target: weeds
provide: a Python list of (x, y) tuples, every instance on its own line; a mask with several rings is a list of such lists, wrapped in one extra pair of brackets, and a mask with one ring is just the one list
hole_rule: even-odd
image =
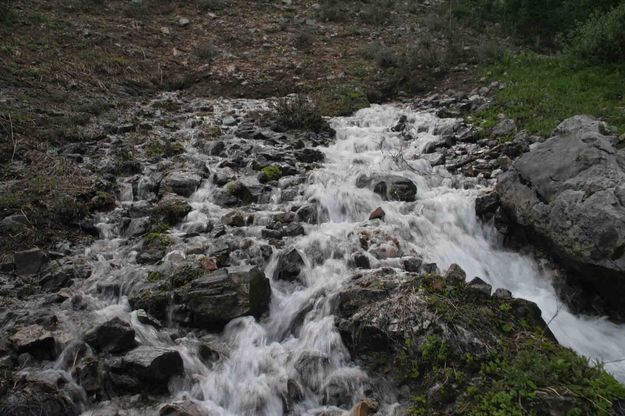
[(324, 128), (326, 124), (317, 106), (307, 98), (301, 95), (297, 95), (292, 98), (287, 97), (279, 100), (274, 104), (274, 111), (277, 118), (278, 122), (288, 128), (297, 129), (305, 129), (319, 132)]

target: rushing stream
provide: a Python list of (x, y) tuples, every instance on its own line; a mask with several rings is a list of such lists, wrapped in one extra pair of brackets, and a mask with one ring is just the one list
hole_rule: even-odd
[[(426, 160), (418, 157), (427, 143), (435, 138), (434, 131), (454, 120), (438, 118), (431, 113), (411, 110), (409, 106), (377, 105), (357, 112), (354, 116), (334, 119), (331, 124), (337, 131), (336, 141), (327, 148), (319, 147), (327, 157), (322, 167), (309, 172), (294, 203), (317, 199), (327, 220), (319, 225), (305, 225), (306, 234), (289, 239), (284, 249), (296, 247), (305, 258), (305, 285), (295, 285), (280, 281), (271, 281), (272, 297), (269, 314), (258, 322), (250, 316), (230, 321), (222, 334), (215, 336), (215, 343), (226, 345), (229, 352), (209, 366), (197, 357), (196, 339), (189, 335), (172, 341), (165, 331), (140, 323), (124, 295), (131, 292), (135, 280), (146, 275), (148, 269), (136, 262), (137, 249), (120, 235), (115, 211), (102, 216), (99, 227), (104, 238), (97, 241), (86, 251), (95, 271), (80, 287), (102, 321), (118, 316), (134, 325), (140, 343), (178, 349), (184, 361), (185, 375), (171, 382), (174, 399), (195, 401), (210, 415), (281, 415), (285, 413), (283, 396), (290, 395), (293, 381), (302, 388), (291, 414), (316, 416), (323, 410), (348, 411), (365, 393), (367, 374), (353, 364), (334, 324), (331, 300), (353, 274), (350, 256), (358, 250), (357, 230), (365, 223), (374, 209), (381, 207), (387, 215), (378, 227), (380, 233), (393, 237), (396, 244), (381, 244), (376, 249), (383, 255), (370, 257), (371, 267), (401, 267), (400, 257), (392, 251), (401, 246), (401, 255), (416, 256), (435, 263), (444, 271), (455, 262), (467, 272), (468, 279), (478, 276), (495, 287), (508, 288), (515, 296), (536, 302), (554, 334), (561, 343), (595, 360), (612, 361), (625, 358), (625, 328), (601, 318), (573, 315), (560, 303), (551, 283), (551, 271), (532, 257), (504, 249), (493, 227), (478, 222), (474, 210), (475, 197), (492, 183), (452, 175), (442, 166), (432, 168)], [(189, 200), (193, 208), (182, 223), (170, 232), (175, 240), (159, 270), (170, 270), (185, 259), (190, 247), (210, 243), (210, 234), (200, 232), (191, 237), (184, 237), (210, 221), (219, 221), (229, 210), (214, 204), (215, 185), (206, 179)], [(369, 189), (356, 187), (357, 176), (374, 172), (391, 173), (413, 180), (418, 190), (416, 202), (386, 201)], [(245, 228), (246, 236), (255, 242), (263, 240), (260, 230), (273, 213), (289, 211), (289, 203), (282, 202), (279, 188), (269, 202), (258, 207), (253, 224)], [(218, 170), (213, 160), (199, 153), (192, 145), (197, 123), (188, 122), (182, 134), (189, 139), (184, 148), (190, 159), (206, 162), (211, 171)], [(391, 130), (401, 115), (406, 115), (408, 129), (414, 139), (408, 140)], [(345, 407), (330, 403), (327, 399), (337, 389), (353, 398)], [(122, 194), (122, 204), (127, 207), (147, 196), (134, 194), (129, 184)], [(391, 415), (396, 407), (394, 393), (389, 391), (379, 413)], [(625, 363), (612, 362), (605, 368), (621, 380), (625, 380)], [(122, 296), (103, 296), (101, 288), (113, 283), (120, 284)], [(324, 366), (306, 364), (309, 355), (328, 357)], [(275, 251), (265, 270), (267, 277), (272, 276), (279, 250)], [(241, 112), (266, 104), (250, 101), (239, 107)], [(229, 105), (225, 101), (222, 108), (215, 104), (216, 117)], [(298, 319), (302, 324), (296, 332), (290, 329)], [(84, 415), (96, 415), (97, 410), (87, 410)], [(74, 322), (77, 331), (87, 329)], [(64, 324), (73, 325), (69, 316)]]

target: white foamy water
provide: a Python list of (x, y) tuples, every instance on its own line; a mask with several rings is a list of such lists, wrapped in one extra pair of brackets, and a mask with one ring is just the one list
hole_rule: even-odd
[[(475, 197), (487, 186), (452, 175), (442, 167), (433, 168), (418, 156), (425, 144), (434, 138), (435, 128), (455, 121), (439, 119), (430, 113), (412, 111), (407, 107), (384, 105), (362, 110), (351, 117), (333, 119), (332, 123), (337, 132), (336, 143), (321, 149), (326, 155), (325, 165), (311, 173), (298, 203), (314, 198), (327, 210), (328, 222), (306, 227), (306, 235), (291, 239), (285, 248), (296, 247), (306, 260), (303, 286), (272, 280), (272, 298), (269, 315), (259, 321), (246, 317), (231, 321), (217, 339), (231, 350), (208, 367), (198, 358), (193, 339), (188, 337), (173, 342), (150, 326), (141, 325), (125, 300), (94, 299), (100, 306), (102, 319), (119, 316), (133, 324), (142, 343), (178, 348), (185, 362), (185, 378), (172, 383), (176, 399), (193, 401), (211, 416), (249, 415), (274, 416), (287, 414), (286, 397), (293, 398), (291, 415), (317, 415), (324, 411), (349, 411), (371, 388), (368, 375), (353, 364), (336, 328), (332, 311), (332, 299), (346, 284), (353, 272), (348, 265), (349, 257), (360, 248), (358, 232), (365, 225), (372, 210), (382, 206), (387, 218), (377, 229), (397, 242), (396, 247), (377, 247), (388, 254), (399, 246), (402, 255), (419, 256), (444, 270), (452, 263), (458, 263), (466, 272), (469, 279), (478, 276), (494, 286), (510, 289), (514, 296), (537, 302), (554, 334), (561, 343), (594, 360), (611, 361), (625, 357), (625, 327), (600, 318), (575, 316), (559, 301), (551, 283), (551, 272), (533, 258), (503, 248), (494, 229), (477, 221), (474, 211)], [(122, 286), (143, 269), (134, 262), (135, 251), (124, 247), (122, 238), (97, 241), (91, 250), (98, 254), (95, 272), (85, 285), (92, 288), (105, 282), (122, 282)], [(412, 180), (418, 187), (417, 202), (384, 201), (372, 191), (356, 187), (356, 178), (363, 173), (392, 173)], [(194, 210), (174, 234), (228, 212), (212, 202), (214, 186), (207, 181), (189, 198)], [(393, 391), (383, 391), (380, 415), (393, 415), (397, 407)], [(405, 115), (414, 140), (407, 141), (391, 130), (401, 115)], [(384, 266), (399, 267), (399, 258), (391, 256), (381, 260), (371, 257), (372, 268)], [(612, 362), (605, 367), (621, 380), (625, 380), (625, 364)], [(167, 261), (173, 265), (185, 257), (184, 248), (177, 243)], [(278, 204), (275, 197), (262, 211), (288, 211), (288, 204)], [(265, 271), (270, 278), (276, 266), (275, 252)], [(402, 153), (406, 163), (397, 161), (398, 152)], [(115, 231), (105, 227), (108, 235), (115, 236)], [(210, 238), (201, 234), (196, 239), (203, 241)], [(125, 192), (124, 199), (133, 199)]]

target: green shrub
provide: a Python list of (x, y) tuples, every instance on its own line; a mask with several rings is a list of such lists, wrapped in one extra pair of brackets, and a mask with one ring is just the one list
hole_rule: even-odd
[(562, 33), (567, 33), (574, 29), (578, 23), (586, 20), (589, 14), (595, 11), (606, 11), (619, 4), (622, 0), (460, 0), (453, 10), (455, 16), (473, 24), (480, 26), (487, 22), (498, 22), (507, 30), (526, 39), (545, 44), (554, 44), (557, 34)]
[(299, 31), (295, 39), (295, 48), (302, 50), (307, 50), (311, 48), (313, 44), (314, 40), (314, 36), (311, 30), (304, 29)]
[(582, 62), (589, 63), (618, 63), (625, 62), (625, 2), (617, 7), (606, 13), (602, 13), (596, 12), (584, 23), (578, 26), (571, 37), (568, 48), (568, 52), (575, 58)]
[(287, 97), (279, 100), (274, 106), (274, 110), (279, 123), (288, 128), (297, 129), (306, 129), (316, 131), (322, 130), (326, 124), (317, 106), (307, 98), (301, 95), (297, 95), (292, 99)]

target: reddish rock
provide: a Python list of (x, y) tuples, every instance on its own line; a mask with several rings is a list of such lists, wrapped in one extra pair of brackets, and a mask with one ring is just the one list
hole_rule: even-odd
[(201, 264), (203, 269), (207, 271), (213, 271), (218, 269), (217, 261), (215, 257), (205, 257), (201, 259)]
[(370, 215), (369, 220), (379, 219), (384, 220), (385, 214), (384, 210), (381, 207), (377, 207)]

